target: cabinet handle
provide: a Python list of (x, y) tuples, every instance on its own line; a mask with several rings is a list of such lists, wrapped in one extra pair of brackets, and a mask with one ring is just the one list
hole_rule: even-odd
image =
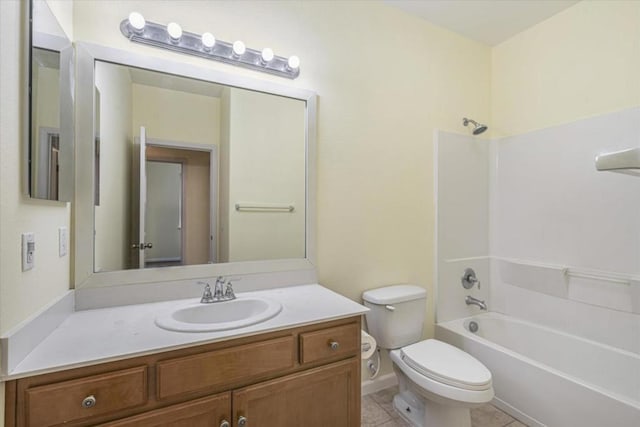
[(230, 427), (230, 425), (229, 421), (225, 420), (223, 420), (220, 425), (220, 427)]
[(142, 244), (142, 248), (145, 249), (151, 249), (153, 247), (152, 243), (145, 243), (147, 244)]
[(243, 416), (239, 416), (238, 421), (238, 427), (246, 427), (247, 425), (247, 419)]
[(336, 350), (338, 350), (340, 345), (339, 342), (335, 341), (330, 341), (329, 344), (330, 348), (335, 351)]
[(80, 405), (84, 408), (91, 408), (95, 406), (96, 404), (96, 399), (94, 395), (90, 395), (90, 396), (85, 397)]

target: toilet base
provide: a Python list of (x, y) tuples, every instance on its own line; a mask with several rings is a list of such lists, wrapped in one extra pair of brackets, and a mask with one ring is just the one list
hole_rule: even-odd
[(409, 423), (417, 427), (471, 427), (470, 409), (466, 407), (451, 406), (435, 402), (415, 395), (409, 389), (395, 395), (393, 401), (396, 411)]

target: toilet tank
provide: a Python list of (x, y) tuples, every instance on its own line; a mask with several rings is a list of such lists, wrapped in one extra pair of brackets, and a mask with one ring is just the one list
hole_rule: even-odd
[(396, 349), (420, 341), (422, 337), (423, 327), (426, 311), (426, 292), (424, 288), (413, 285), (392, 285), (363, 292), (364, 305), (370, 309), (366, 316), (367, 325), (370, 333), (376, 340), (381, 348), (390, 349)]

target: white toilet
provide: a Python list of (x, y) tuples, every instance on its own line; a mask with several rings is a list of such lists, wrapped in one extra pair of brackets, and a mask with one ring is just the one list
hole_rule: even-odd
[(400, 392), (394, 398), (394, 406), (403, 417), (416, 426), (425, 427), (471, 427), (470, 408), (484, 404), (492, 400), (494, 396), (491, 373), (482, 363), (467, 353), (446, 343), (433, 339), (421, 341), (422, 332), (426, 309), (425, 305), (426, 291), (421, 287), (410, 285), (394, 285), (367, 291), (363, 294), (364, 303), (370, 310), (366, 315), (369, 332), (377, 341), (381, 348), (389, 349), (394, 371), (398, 379)]

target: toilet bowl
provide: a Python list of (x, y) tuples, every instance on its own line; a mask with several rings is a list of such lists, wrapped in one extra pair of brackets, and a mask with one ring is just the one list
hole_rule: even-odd
[(378, 342), (381, 348), (389, 349), (394, 371), (398, 380), (399, 392), (394, 398), (394, 406), (401, 416), (414, 425), (422, 427), (471, 427), (470, 408), (482, 405), (490, 401), (494, 396), (490, 371), (479, 361), (467, 353), (446, 343), (433, 339), (421, 341), (422, 331), (426, 309), (426, 292), (423, 288), (411, 285), (394, 285), (368, 291), (363, 294), (365, 305), (371, 309), (366, 315), (369, 331)]

